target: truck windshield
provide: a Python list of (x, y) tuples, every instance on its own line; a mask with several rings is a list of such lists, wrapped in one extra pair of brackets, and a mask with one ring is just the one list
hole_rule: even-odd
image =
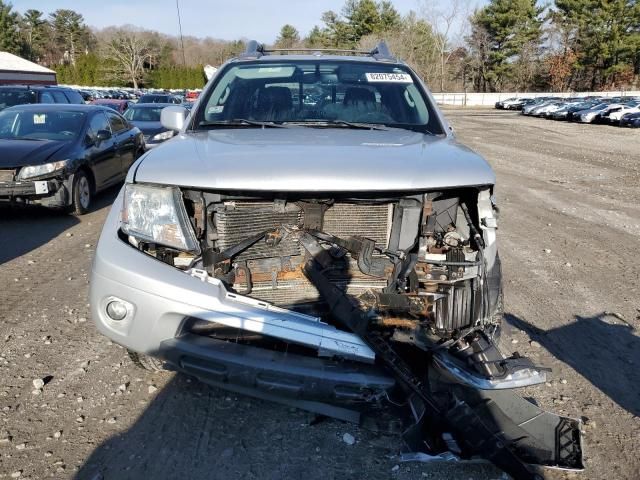
[(201, 129), (230, 125), (255, 126), (264, 123), (339, 127), (375, 125), (403, 128), (438, 134), (443, 133), (442, 127), (433, 112), (433, 108), (413, 73), (404, 66), (364, 62), (334, 61), (275, 61), (229, 65), (219, 76), (212, 89), (208, 89), (194, 120), (194, 128)]

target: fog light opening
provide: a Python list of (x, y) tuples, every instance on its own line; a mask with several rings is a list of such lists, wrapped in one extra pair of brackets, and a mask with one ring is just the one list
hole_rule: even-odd
[(119, 300), (113, 300), (107, 304), (106, 308), (106, 312), (110, 319), (116, 321), (120, 321), (124, 319), (127, 315), (129, 311), (128, 305), (124, 302)]

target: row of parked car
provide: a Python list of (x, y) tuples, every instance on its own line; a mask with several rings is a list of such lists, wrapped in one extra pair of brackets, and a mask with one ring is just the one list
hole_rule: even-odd
[(495, 109), (520, 110), (523, 115), (537, 116), (550, 119), (572, 121), (584, 123), (602, 123), (616, 125), (624, 127), (640, 128), (640, 98), (636, 97), (572, 97), (568, 98), (552, 97), (539, 97), (535, 98), (511, 98), (495, 103)]
[(187, 91), (182, 95), (167, 91), (150, 90), (145, 92), (140, 90), (128, 92), (116, 90), (86, 90), (56, 85), (47, 86), (29, 85), (5, 85), (0, 87), (0, 110), (14, 105), (40, 103), (54, 103), (71, 104), (94, 103), (106, 105), (122, 113), (133, 103), (158, 103), (181, 104), (188, 108), (193, 104), (199, 92), (195, 91)]
[(0, 88), (0, 203), (33, 203), (64, 209), (81, 215), (89, 210), (95, 194), (112, 185), (121, 182), (132, 163), (144, 152), (173, 137), (176, 132), (162, 127), (160, 120), (162, 109), (177, 103), (170, 94), (143, 95), (135, 102), (125, 99), (97, 99), (86, 104), (77, 90), (61, 87), (34, 87), (13, 86)]
[(78, 93), (82, 96), (84, 100), (88, 103), (94, 100), (103, 99), (122, 100), (139, 101), (140, 97), (150, 95), (170, 95), (172, 99), (171, 103), (176, 103), (193, 102), (199, 95), (199, 90), (176, 90), (166, 91), (154, 89), (115, 89), (93, 88), (77, 88)]

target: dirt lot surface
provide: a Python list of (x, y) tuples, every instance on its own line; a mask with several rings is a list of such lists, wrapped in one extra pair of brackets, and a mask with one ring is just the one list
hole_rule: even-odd
[[(338, 421), (314, 422), (313, 414), (220, 391), (176, 374), (151, 374), (134, 367), (121, 348), (97, 334), (89, 318), (87, 302), (89, 270), (100, 229), (115, 191), (103, 195), (93, 212), (81, 218), (63, 216), (40, 210), (0, 211), (0, 478), (157, 479), (165, 478), (266, 479), (397, 479), (442, 478), (483, 480), (505, 478), (502, 473), (486, 465), (431, 465), (399, 462), (400, 438), (378, 435)], [(637, 334), (640, 316), (640, 132), (610, 127), (559, 123), (488, 110), (450, 110), (446, 112), (462, 141), (486, 156), (496, 170), (499, 184), (497, 194), (501, 208), (500, 245), (504, 267), (507, 319), (512, 328), (505, 343), (554, 370), (553, 381), (522, 393), (535, 398), (544, 408), (585, 419), (586, 471), (580, 475), (550, 472), (547, 478), (638, 479), (640, 468), (640, 340)], [(354, 446), (343, 442), (345, 432), (356, 437)]]

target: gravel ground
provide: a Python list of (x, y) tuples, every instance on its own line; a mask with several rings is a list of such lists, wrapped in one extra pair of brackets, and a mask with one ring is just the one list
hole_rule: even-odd
[[(0, 478), (75, 478), (79, 479), (196, 478), (236, 479), (441, 478), (484, 480), (506, 478), (492, 466), (400, 464), (397, 455), (401, 444), (397, 437), (378, 435), (335, 420), (316, 421), (312, 414), (210, 388), (179, 374), (150, 374), (133, 366), (122, 349), (97, 333), (90, 321), (87, 301), (89, 269), (100, 229), (115, 191), (103, 194), (93, 212), (78, 219), (35, 209), (15, 211), (0, 210)], [(558, 123), (487, 110), (450, 110), (446, 112), (461, 140), (484, 155), (496, 169), (499, 185), (496, 193), (501, 207), (500, 242), (504, 267), (507, 319), (511, 327), (506, 344), (555, 370), (551, 383), (524, 391), (546, 409), (585, 419), (586, 470), (582, 475), (548, 472), (547, 478), (638, 479), (640, 443), (640, 340), (636, 332), (640, 322), (640, 261), (637, 254), (640, 234), (640, 132), (609, 127)]]

